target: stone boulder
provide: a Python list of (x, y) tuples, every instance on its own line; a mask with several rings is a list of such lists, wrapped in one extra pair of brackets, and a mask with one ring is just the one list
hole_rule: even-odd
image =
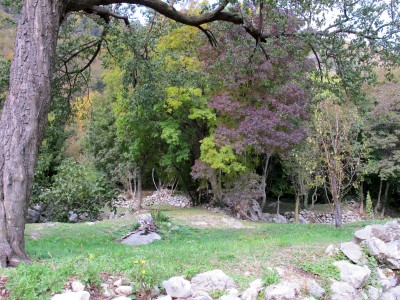
[(278, 300), (297, 299), (296, 297), (298, 296), (301, 290), (300, 284), (296, 282), (282, 281), (284, 282), (282, 282), (278, 284), (268, 286), (265, 290), (265, 299), (268, 300)]
[(279, 214), (276, 214), (274, 218), (273, 217), (272, 222), (277, 223), (288, 223), (287, 219), (283, 216)]
[(260, 291), (263, 289), (264, 284), (262, 280), (263, 279), (258, 279), (252, 282), (251, 281), (249, 288), (244, 291), (241, 298), (243, 300), (256, 300)]
[(380, 239), (375, 237), (372, 237), (368, 239), (363, 241), (362, 243), (366, 246), (369, 253), (377, 258), (381, 259), (385, 257), (388, 251), (386, 244), (381, 240)]
[(324, 289), (314, 280), (310, 280), (306, 282), (306, 288), (309, 294), (317, 298), (323, 298), (325, 294), (325, 289)]
[(346, 282), (334, 282), (331, 286), (331, 300), (361, 300), (361, 296), (355, 288)]
[(144, 245), (149, 244), (157, 240), (161, 240), (161, 236), (154, 232), (151, 232), (147, 233), (144, 231), (140, 230), (129, 236), (121, 241), (122, 244), (129, 245)]
[(357, 289), (361, 288), (365, 283), (368, 279), (371, 273), (371, 272), (367, 267), (363, 267), (352, 264), (346, 261), (335, 261), (337, 262), (333, 262), (334, 266), (338, 267), (340, 271), (340, 276), (341, 280), (349, 284), (353, 287)]
[(180, 276), (175, 276), (177, 277), (173, 277), (168, 280), (163, 282), (163, 286), (165, 289), (167, 294), (172, 297), (175, 298), (187, 298), (191, 296), (192, 295), (191, 284), (189, 281)]
[(52, 297), (51, 300), (88, 300), (90, 299), (90, 295), (89, 292), (85, 291), (81, 291), (79, 292), (68, 292), (60, 294), (57, 294)]
[(363, 252), (362, 251), (361, 247), (357, 244), (352, 242), (341, 243), (340, 249), (346, 257), (352, 261), (357, 264), (365, 264), (368, 262), (367, 261)]
[(40, 221), (40, 213), (35, 210), (28, 208), (27, 215), (27, 223), (36, 223)]
[(197, 275), (192, 278), (191, 283), (193, 293), (204, 292), (210, 293), (216, 291), (225, 291), (231, 288), (235, 288), (236, 285), (233, 279), (228, 276), (221, 270), (214, 270), (202, 273)]

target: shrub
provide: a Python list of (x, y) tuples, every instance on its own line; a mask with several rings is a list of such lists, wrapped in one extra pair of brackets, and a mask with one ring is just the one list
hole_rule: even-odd
[(369, 218), (373, 218), (373, 206), (370, 194), (370, 192), (367, 193), (366, 202), (366, 213), (368, 217)]
[(45, 207), (48, 218), (57, 221), (68, 221), (68, 215), (70, 211), (81, 215), (86, 213), (89, 219), (93, 219), (97, 218), (100, 211), (106, 204), (111, 204), (112, 197), (114, 196), (114, 190), (110, 187), (102, 174), (95, 170), (95, 168), (88, 164), (80, 164), (71, 159), (65, 159), (58, 168), (51, 187), (39, 196), (40, 203)]

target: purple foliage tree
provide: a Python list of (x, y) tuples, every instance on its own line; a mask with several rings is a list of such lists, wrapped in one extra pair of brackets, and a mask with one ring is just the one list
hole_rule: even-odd
[[(305, 47), (294, 37), (278, 40), (272, 40), (265, 46), (259, 45), (254, 50), (254, 41), (250, 40), (243, 29), (232, 27), (224, 38), (212, 60), (205, 56), (206, 68), (213, 74), (214, 82), (214, 94), (210, 100), (210, 107), (214, 108), (218, 117), (217, 125), (213, 134), (218, 146), (229, 145), (235, 150), (236, 154), (244, 156), (248, 153), (254, 153), (262, 158), (262, 183), (263, 187), (262, 208), (264, 208), (266, 200), (265, 190), (270, 159), (273, 154), (285, 152), (305, 137), (305, 130), (301, 123), (307, 116), (308, 89), (307, 74), (313, 66), (312, 62), (306, 58)], [(293, 22), (288, 22), (286, 31), (293, 34), (299, 27), (295, 19), (287, 18)], [(272, 33), (278, 29), (272, 24), (267, 27)], [(204, 174), (204, 166), (195, 165), (194, 170), (202, 169)], [(208, 48), (204, 53), (210, 53)]]

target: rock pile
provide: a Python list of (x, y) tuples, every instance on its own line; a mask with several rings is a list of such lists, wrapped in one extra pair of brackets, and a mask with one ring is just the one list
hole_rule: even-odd
[(171, 195), (171, 191), (167, 189), (160, 189), (162, 190), (155, 191), (152, 195), (145, 198), (143, 202), (144, 205), (147, 206), (163, 204), (167, 204), (176, 207), (186, 208), (191, 206), (192, 203), (190, 197), (189, 197), (185, 195)]
[(157, 240), (161, 240), (161, 236), (157, 234), (157, 228), (151, 215), (152, 214), (141, 214), (135, 217), (135, 221), (139, 224), (139, 228), (127, 234), (120, 239), (122, 244), (131, 245), (145, 245), (153, 242)]
[(339, 270), (340, 274), (340, 281), (336, 281), (331, 285), (332, 300), (344, 300), (369, 299), (373, 300), (384, 299), (400, 299), (400, 293), (399, 278), (396, 273), (400, 270), (400, 224), (397, 220), (381, 225), (370, 225), (354, 233), (354, 241), (340, 244), (340, 249), (335, 249), (331, 244), (326, 251), (327, 255), (332, 255), (341, 251), (349, 260), (336, 261), (334, 264)]
[[(309, 224), (307, 223), (328, 224), (334, 224), (334, 214), (332, 213), (315, 212), (311, 211), (303, 210), (299, 212), (299, 222)], [(274, 222), (279, 223), (294, 222), (294, 212), (286, 212), (278, 216), (274, 214), (264, 213), (264, 217), (267, 222)], [(344, 224), (363, 220), (362, 217), (356, 212), (350, 211), (346, 211), (348, 212), (343, 212), (342, 217), (342, 221)], [(284, 218), (285, 220), (281, 219)]]

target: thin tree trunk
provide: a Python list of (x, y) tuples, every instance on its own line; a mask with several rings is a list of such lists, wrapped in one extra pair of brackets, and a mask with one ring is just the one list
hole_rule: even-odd
[(295, 209), (294, 216), (294, 221), (297, 225), (299, 222), (299, 212), (300, 200), (300, 196), (296, 193)]
[(142, 208), (142, 175), (142, 168), (139, 168), (137, 178), (137, 183), (138, 201), (138, 209), (141, 210)]
[(311, 201), (311, 205), (310, 209), (313, 210), (315, 205), (315, 203), (317, 200), (317, 191), (318, 187), (315, 187), (315, 189), (311, 199), (312, 203)]
[(364, 215), (364, 183), (362, 180), (360, 183), (359, 193), (360, 191), (360, 207), (359, 211), (360, 215)]
[(308, 191), (304, 193), (304, 198), (303, 202), (304, 208), (305, 209), (307, 210), (308, 208), (309, 200), (308, 202), (309, 194), (309, 190), (306, 190)]
[(390, 184), (389, 181), (386, 181), (386, 185), (384, 195), (382, 208), (381, 215), (382, 219), (384, 216), (387, 203), (388, 196), (388, 192)]
[(0, 257), (0, 266), (15, 265), (22, 261), (29, 262), (25, 249), (24, 236), (25, 220), (29, 199), (31, 195), (35, 166), (37, 161), (38, 151), (43, 135), (43, 129), (46, 123), (50, 105), (51, 93), (52, 68), (60, 24), (63, 13), (62, 1), (52, 0), (25, 0), (21, 14), (15, 40), (13, 61), (11, 67), (9, 92), (2, 113), (0, 121)]
[(267, 154), (267, 155), (265, 159), (263, 167), (262, 180), (262, 194), (261, 211), (265, 210), (264, 209), (266, 204), (266, 188), (268, 173), (269, 159), (270, 161), (271, 154)]
[(381, 197), (382, 189), (383, 181), (381, 177), (380, 182), (378, 196), (377, 202), (374, 210), (374, 214), (377, 215), (378, 215), (378, 209), (380, 208), (381, 202)]

